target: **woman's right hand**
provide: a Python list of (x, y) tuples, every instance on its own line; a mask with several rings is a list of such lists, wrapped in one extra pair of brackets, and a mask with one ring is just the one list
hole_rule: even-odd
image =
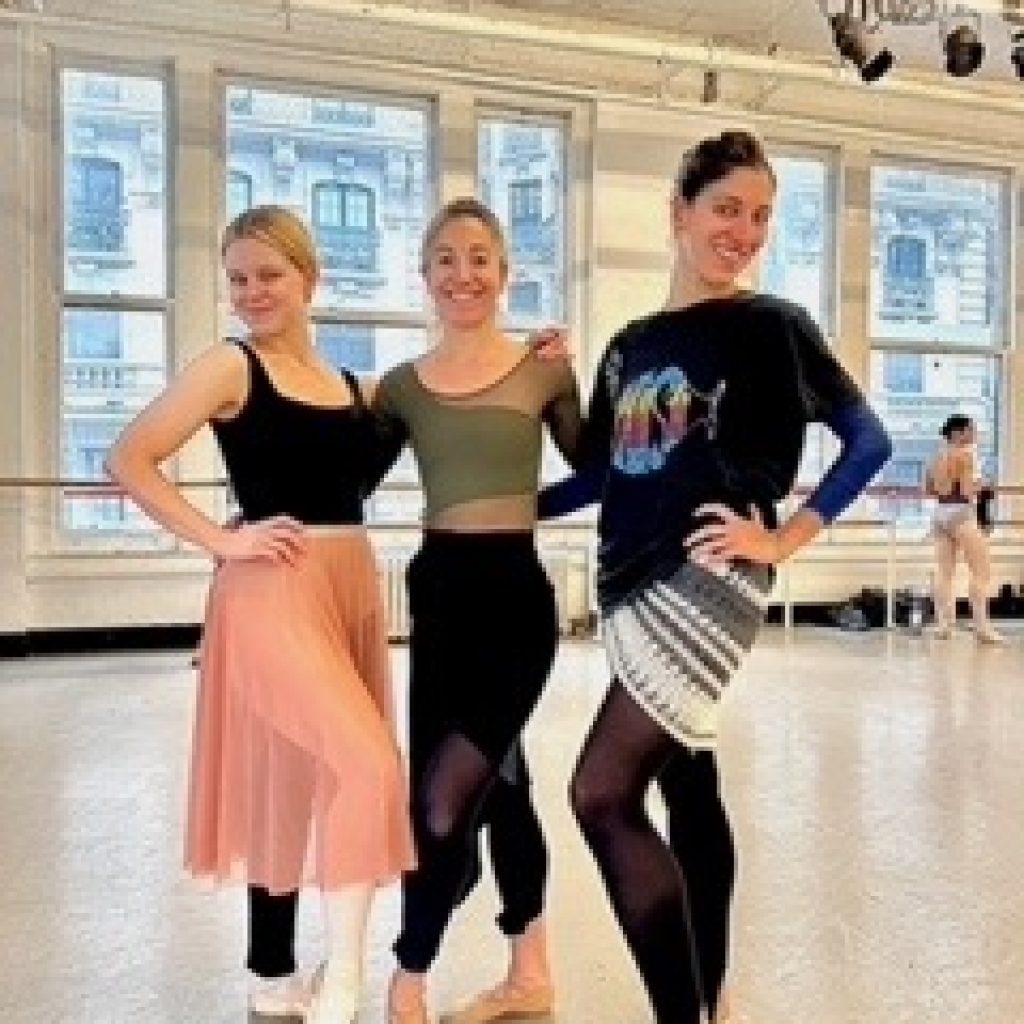
[(549, 326), (531, 333), (527, 340), (527, 344), (542, 360), (555, 359), (572, 359), (572, 354), (569, 347), (569, 336), (567, 328), (559, 326)]
[(279, 516), (253, 523), (245, 523), (222, 530), (216, 549), (212, 553), (218, 563), (236, 560), (265, 560), (281, 564), (294, 565), (306, 548), (306, 539), (302, 523), (287, 517)]

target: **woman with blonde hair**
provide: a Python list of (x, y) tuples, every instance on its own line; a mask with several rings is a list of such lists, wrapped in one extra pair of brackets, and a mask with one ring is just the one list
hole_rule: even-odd
[[(357, 1012), (365, 932), (373, 891), (414, 864), (403, 768), (395, 738), (385, 625), (373, 556), (361, 517), (369, 418), (354, 376), (336, 373), (319, 358), (308, 314), (319, 271), (313, 243), (303, 223), (285, 208), (263, 205), (240, 214), (225, 230), (221, 248), (232, 306), (249, 331), (245, 341), (215, 344), (195, 360), (126, 428), (108, 455), (108, 473), (161, 525), (217, 560), (203, 630), (184, 860), (190, 873), (220, 882), (239, 878), (250, 885), (250, 1009), (267, 1014), (302, 1011), (305, 993), (297, 982), (292, 944), (296, 890), (304, 883), (324, 893), (329, 953), (310, 1019), (319, 1024), (348, 1024)], [(227, 529), (190, 502), (160, 467), (207, 423), (218, 441), (244, 521)]]
[(977, 429), (973, 420), (966, 415), (954, 414), (947, 419), (941, 430), (945, 442), (926, 471), (926, 492), (937, 501), (932, 523), (936, 562), (934, 595), (936, 614), (936, 636), (949, 637), (956, 618), (954, 579), (958, 557), (962, 554), (969, 573), (968, 594), (976, 637), (980, 643), (998, 645), (1004, 638), (992, 627), (988, 613), (988, 595), (991, 579), (991, 566), (988, 541), (978, 521), (976, 503), (983, 486), (978, 477), (976, 458)]
[[(520, 737), (547, 680), (558, 642), (554, 592), (537, 555), (535, 530), (542, 436), (545, 426), (564, 455), (572, 460), (580, 440), (580, 405), (574, 375), (566, 359), (545, 356), (509, 337), (499, 325), (499, 306), (510, 268), (503, 234), (494, 212), (468, 196), (448, 203), (428, 226), (422, 247), (421, 271), (439, 321), (440, 339), (427, 353), (384, 374), (372, 400), (381, 425), (380, 476), (408, 442), (417, 460), (426, 499), (423, 541), (407, 572), (413, 625), (410, 654), (410, 748), (412, 808), (419, 866), (403, 880), (403, 917), (395, 949), (399, 963), (389, 993), (389, 1024), (427, 1024), (426, 982), (451, 916), (474, 878), (477, 835), (486, 824), (503, 910), (498, 923), (510, 942), (507, 978), (447, 1019), (463, 1024), (481, 1024), (549, 1013), (553, 1000), (542, 915), (548, 860), (546, 845), (532, 801)], [(497, 610), (516, 608), (514, 617)]]

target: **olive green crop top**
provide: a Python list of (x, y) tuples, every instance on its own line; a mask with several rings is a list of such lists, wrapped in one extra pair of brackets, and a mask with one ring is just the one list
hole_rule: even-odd
[(544, 423), (563, 456), (572, 464), (580, 446), (581, 424), (580, 400), (574, 374), (566, 359), (542, 359), (530, 350), (506, 375), (480, 390), (454, 396), (433, 391), (423, 384), (412, 361), (405, 362), (381, 377), (372, 406), (382, 429), (383, 461), (374, 475), (377, 479), (392, 465), (405, 442), (411, 443), (425, 494), (425, 526), (449, 529), (529, 529), (534, 525)]

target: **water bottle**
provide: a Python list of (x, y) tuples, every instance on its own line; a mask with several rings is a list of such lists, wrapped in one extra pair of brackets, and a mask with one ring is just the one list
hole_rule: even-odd
[(915, 584), (910, 587), (909, 592), (908, 627), (912, 633), (918, 634), (922, 632), (928, 618), (931, 586), (923, 584)]

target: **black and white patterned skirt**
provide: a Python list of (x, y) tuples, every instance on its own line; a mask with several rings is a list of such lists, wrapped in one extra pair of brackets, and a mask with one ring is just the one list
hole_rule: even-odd
[(692, 749), (710, 749), (716, 747), (720, 698), (753, 643), (762, 623), (775, 575), (772, 566), (744, 563), (714, 569), (686, 561), (666, 579), (653, 581), (604, 614), (601, 625), (612, 672), (644, 710), (675, 738)]

